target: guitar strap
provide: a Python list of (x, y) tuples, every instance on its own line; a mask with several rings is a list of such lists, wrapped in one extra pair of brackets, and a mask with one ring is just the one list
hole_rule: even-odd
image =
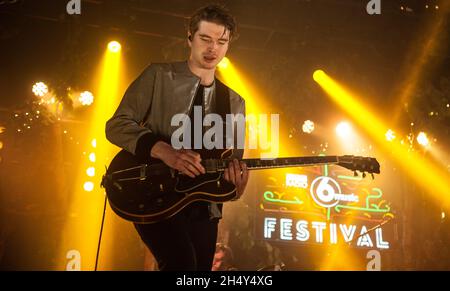
[(216, 103), (216, 113), (220, 115), (223, 121), (223, 142), (224, 148), (226, 145), (226, 121), (227, 123), (226, 115), (231, 113), (230, 96), (228, 87), (216, 78), (216, 97), (215, 95)]
[[(230, 96), (228, 87), (216, 78), (216, 110), (215, 110), (217, 114), (219, 114), (224, 122), (223, 125), (223, 142), (224, 148), (226, 145), (226, 121), (227, 123), (226, 115), (231, 113)], [(223, 205), (222, 203), (218, 203), (217, 206), (220, 212), (221, 213), (222, 213)], [(219, 152), (218, 150), (215, 151)]]

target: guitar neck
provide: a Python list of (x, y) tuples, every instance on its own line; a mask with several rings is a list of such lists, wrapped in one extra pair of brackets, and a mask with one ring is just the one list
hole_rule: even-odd
[[(305, 157), (299, 157), (279, 158), (270, 160), (258, 159), (243, 159), (242, 161), (246, 163), (248, 170), (266, 169), (279, 168), (300, 167), (333, 164), (339, 163), (339, 156), (307, 156)], [(228, 159), (218, 160), (218, 168), (222, 170), (227, 167), (228, 163), (232, 160)]]
[[(374, 173), (379, 174), (380, 172), (380, 166), (378, 162), (375, 158), (360, 157), (348, 155), (342, 156), (315, 156), (293, 157), (270, 159), (243, 159), (242, 161), (246, 163), (247, 169), (252, 170), (297, 167), (319, 166), (326, 165), (335, 164), (352, 171), (356, 173), (358, 171), (363, 173), (363, 178), (367, 172), (373, 176)], [(207, 173), (212, 173), (223, 172), (229, 165), (232, 160), (233, 159), (228, 158), (224, 159), (206, 159), (202, 161), (202, 164), (205, 168)], [(169, 168), (166, 164), (159, 162), (159, 163), (147, 165), (140, 165), (145, 167), (147, 173), (152, 172), (150, 173), (162, 174), (169, 173), (173, 176), (173, 170)], [(140, 169), (142, 176), (142, 171), (141, 167), (134, 167)]]

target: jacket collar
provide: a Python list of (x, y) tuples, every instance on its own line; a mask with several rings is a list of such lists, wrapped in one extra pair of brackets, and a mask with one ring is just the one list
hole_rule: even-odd
[(187, 60), (186, 61), (178, 62), (173, 63), (173, 66), (176, 73), (186, 75), (192, 77), (196, 77), (194, 78), (199, 79), (199, 77), (194, 74), (189, 68)]

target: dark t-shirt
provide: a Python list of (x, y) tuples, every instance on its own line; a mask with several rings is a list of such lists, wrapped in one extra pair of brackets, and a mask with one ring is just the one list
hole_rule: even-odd
[[(201, 107), (202, 116), (201, 120), (202, 134), (202, 141), (203, 139), (203, 135), (204, 131), (203, 127), (204, 109), (205, 88), (211, 88), (214, 83), (209, 86), (205, 86), (200, 84), (195, 95), (192, 108), (190, 113), (191, 127), (191, 149), (197, 151), (202, 150), (194, 148), (194, 130), (195, 126), (194, 111), (194, 106)], [(194, 220), (201, 219), (205, 219), (209, 217), (209, 212), (208, 207), (211, 203), (204, 201), (198, 201), (193, 203), (187, 207), (186, 215), (190, 218)], [(203, 149), (203, 141), (201, 146)]]
[(199, 88), (197, 90), (193, 103), (190, 114), (191, 126), (191, 149), (195, 149), (194, 144), (194, 130), (196, 123), (195, 125), (194, 112), (194, 107), (201, 107), (202, 111), (202, 119), (203, 121), (203, 116), (204, 108), (203, 104), (204, 96), (204, 86), (199, 84)]

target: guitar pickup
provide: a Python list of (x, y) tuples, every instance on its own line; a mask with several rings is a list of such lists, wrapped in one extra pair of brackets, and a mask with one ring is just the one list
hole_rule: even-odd
[(147, 165), (145, 164), (143, 165), (141, 165), (140, 168), (140, 173), (139, 180), (143, 181), (146, 180), (147, 176), (146, 175), (146, 171)]
[(210, 159), (205, 159), (203, 165), (204, 166), (206, 173), (216, 173), (218, 172), (217, 161), (218, 160)]

